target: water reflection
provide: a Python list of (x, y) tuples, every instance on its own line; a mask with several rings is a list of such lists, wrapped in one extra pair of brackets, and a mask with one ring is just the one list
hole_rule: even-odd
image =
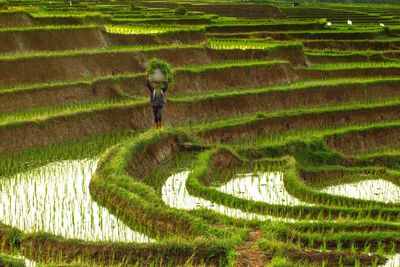
[(299, 198), (294, 197), (288, 193), (284, 185), (283, 176), (283, 172), (270, 172), (268, 173), (257, 173), (239, 174), (236, 178), (231, 180), (226, 184), (217, 189), (223, 192), (241, 198), (250, 200), (259, 201), (271, 204), (295, 206), (301, 205), (306, 206), (313, 206), (313, 204), (307, 203), (298, 199)]
[(89, 184), (91, 177), (97, 166), (97, 160), (76, 160), (52, 163), (25, 173), (21, 173), (14, 176), (0, 181), (0, 222), (18, 228), (26, 232), (34, 232), (43, 231), (69, 238), (75, 238), (90, 241), (148, 242), (150, 241), (148, 237), (140, 233), (133, 231), (105, 209), (92, 200), (89, 191)]
[(400, 254), (396, 254), (396, 255), (389, 256), (389, 258), (387, 262), (383, 265), (380, 266), (383, 267), (399, 267), (400, 265)]
[(170, 206), (174, 208), (188, 210), (204, 208), (232, 217), (242, 219), (251, 220), (255, 219), (260, 220), (266, 220), (288, 222), (295, 222), (295, 219), (276, 217), (268, 215), (263, 215), (252, 213), (245, 212), (241, 210), (227, 207), (198, 197), (191, 196), (186, 188), (186, 182), (188, 178), (190, 171), (184, 171), (173, 175), (169, 177), (162, 188), (162, 198), (165, 203)]
[(370, 200), (383, 202), (388, 203), (400, 203), (400, 188), (394, 184), (390, 182), (383, 179), (376, 179), (374, 180), (367, 180), (354, 183), (350, 183), (332, 186), (323, 189), (322, 192), (328, 193), (330, 194), (349, 197), (366, 200)]

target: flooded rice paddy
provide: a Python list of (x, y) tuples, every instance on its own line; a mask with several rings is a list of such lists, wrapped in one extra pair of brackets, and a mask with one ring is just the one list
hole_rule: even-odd
[(359, 199), (366, 200), (378, 201), (388, 203), (400, 203), (400, 188), (396, 185), (390, 182), (383, 179), (375, 179), (373, 180), (367, 180), (354, 183), (349, 183), (338, 185), (328, 187), (323, 189), (322, 192), (335, 195), (342, 196), (350, 197)]
[(173, 175), (169, 177), (162, 188), (162, 198), (165, 203), (171, 207), (179, 209), (190, 210), (204, 208), (235, 218), (250, 220), (256, 219), (257, 220), (266, 220), (288, 222), (295, 222), (296, 220), (288, 218), (283, 218), (266, 215), (262, 215), (258, 214), (245, 212), (241, 210), (227, 207), (198, 197), (191, 196), (186, 188), (186, 182), (188, 178), (190, 171), (184, 171)]
[[(97, 160), (91, 160), (87, 159), (52, 163), (28, 172), (18, 174), (0, 181), (0, 222), (16, 227), (26, 232), (44, 231), (67, 238), (75, 238), (90, 241), (140, 242), (151, 242), (152, 240), (146, 236), (130, 229), (104, 208), (98, 205), (90, 198), (89, 185), (91, 177), (97, 166)], [(279, 172), (259, 173), (240, 174), (225, 184), (216, 188), (221, 192), (245, 199), (280, 205), (311, 205), (292, 196), (284, 189), (283, 174)], [(250, 220), (266, 220), (286, 222), (296, 222), (296, 220), (246, 212), (238, 209), (231, 208), (197, 197), (191, 196), (185, 187), (190, 171), (183, 171), (169, 177), (162, 188), (162, 199), (168, 205), (174, 208), (189, 210), (204, 208), (235, 218)], [(377, 201), (390, 202), (400, 202), (400, 192), (399, 187), (383, 179), (379, 179), (328, 187), (322, 190), (327, 193)], [(381, 267), (395, 267), (400, 266), (400, 254), (395, 254)], [(35, 263), (27, 260), (26, 266), (35, 266)]]
[(397, 255), (393, 255), (388, 257), (388, 261), (383, 265), (380, 266), (383, 267), (399, 267), (400, 265), (400, 254), (395, 254)]
[(217, 189), (220, 191), (232, 195), (236, 197), (256, 201), (264, 202), (269, 204), (294, 206), (303, 205), (312, 206), (312, 204), (304, 202), (289, 194), (285, 188), (283, 178), (283, 172), (272, 172), (268, 173), (258, 173), (240, 174), (235, 178)]
[(47, 232), (67, 238), (72, 238), (90, 241), (137, 242), (147, 242), (152, 241), (146, 236), (132, 230), (120, 221), (106, 209), (100, 206), (91, 199), (89, 188), (90, 179), (97, 166), (97, 160), (82, 160), (64, 161), (49, 164), (39, 168), (0, 180), (0, 221), (4, 224), (12, 226), (26, 232)]
[[(261, 201), (272, 204), (289, 205), (311, 205), (310, 203), (306, 203), (290, 195), (284, 188), (282, 173), (260, 173), (256, 174), (239, 174), (236, 178), (217, 188), (220, 191), (241, 198), (257, 201)], [(162, 198), (165, 203), (171, 207), (179, 209), (190, 210), (204, 208), (235, 218), (250, 220), (254, 219), (261, 220), (266, 220), (288, 222), (296, 222), (296, 220), (284, 218), (262, 215), (245, 212), (238, 209), (229, 208), (198, 197), (191, 196), (186, 188), (186, 184), (190, 171), (183, 171), (169, 177), (162, 188)], [(400, 267), (400, 254), (388, 256), (388, 261), (380, 267)], [(367, 189), (370, 183), (366, 183), (362, 189)], [(382, 183), (372, 183), (376, 186), (382, 186)]]

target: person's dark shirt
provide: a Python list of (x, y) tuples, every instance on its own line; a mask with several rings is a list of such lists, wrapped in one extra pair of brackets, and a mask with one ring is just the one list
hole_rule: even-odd
[[(156, 103), (154, 103), (155, 91), (155, 89), (149, 79), (146, 80), (146, 85), (149, 90), (150, 94), (150, 103), (151, 101), (152, 105), (157, 104), (157, 106), (160, 106), (160, 102)], [(166, 91), (168, 90), (169, 84), (167, 80), (165, 83), (164, 81), (162, 88), (161, 87), (162, 93), (162, 103), (163, 103), (166, 96)]]

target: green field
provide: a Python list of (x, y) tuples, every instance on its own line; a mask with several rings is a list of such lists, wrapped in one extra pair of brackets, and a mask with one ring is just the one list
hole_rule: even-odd
[[(288, 1), (127, 1), (86, 1), (0, 0), (0, 266), (348, 266), (400, 267), (400, 4), (329, 3), (325, 1), (304, 1), (295, 7)], [(174, 85), (168, 89), (163, 115), (163, 129), (155, 129), (148, 90), (144, 84), (148, 62), (154, 58), (166, 61), (173, 67)]]

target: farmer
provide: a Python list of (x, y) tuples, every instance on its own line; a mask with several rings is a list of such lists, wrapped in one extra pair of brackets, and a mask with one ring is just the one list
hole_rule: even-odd
[(160, 82), (155, 81), (151, 81), (148, 74), (146, 76), (146, 85), (150, 92), (150, 100), (151, 102), (154, 115), (155, 127), (159, 129), (162, 128), (162, 110), (163, 106), (166, 101), (166, 92), (168, 88), (169, 84), (169, 82), (168, 81)]

